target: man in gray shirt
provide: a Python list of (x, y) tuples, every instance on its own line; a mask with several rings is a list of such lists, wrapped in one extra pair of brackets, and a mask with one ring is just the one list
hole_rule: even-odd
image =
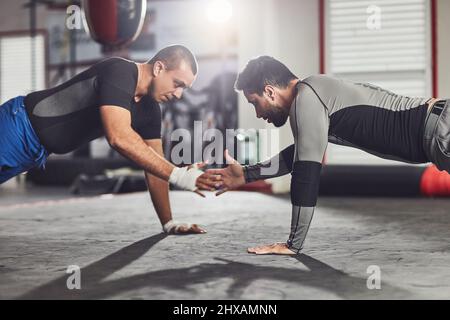
[[(312, 219), (317, 200), (322, 162), (328, 142), (357, 148), (386, 159), (390, 159), (410, 163), (422, 163), (433, 162), (441, 170), (450, 171), (450, 100), (415, 98), (399, 95), (376, 86), (364, 83), (356, 83), (321, 75), (312, 76), (302, 80), (295, 76), (284, 64), (268, 56), (262, 56), (250, 61), (237, 78), (236, 89), (243, 92), (249, 103), (254, 105), (257, 117), (262, 118), (278, 127), (282, 126), (289, 119), (295, 143), (282, 151), (273, 158), (255, 165), (241, 166), (226, 153), (228, 167), (224, 169), (211, 169), (208, 173), (221, 175), (223, 185), (218, 194), (256, 180), (271, 178), (291, 173), (291, 191), (292, 215), (290, 236), (286, 243), (278, 243), (248, 249), (249, 253), (264, 254), (297, 254), (301, 250)], [(275, 174), (266, 174), (274, 161), (278, 161), (279, 169)]]

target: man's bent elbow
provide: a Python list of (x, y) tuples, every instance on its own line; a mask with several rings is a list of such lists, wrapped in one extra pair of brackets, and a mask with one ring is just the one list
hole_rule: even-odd
[(108, 145), (109, 143), (110, 147), (119, 152), (125, 148), (126, 144), (123, 138), (117, 137), (107, 137)]

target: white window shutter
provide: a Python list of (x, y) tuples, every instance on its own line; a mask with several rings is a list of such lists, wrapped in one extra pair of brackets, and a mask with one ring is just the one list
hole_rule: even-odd
[[(46, 81), (45, 72), (45, 36), (37, 34), (34, 40), (29, 36), (10, 36), (0, 37), (0, 103), (3, 103), (12, 98), (19, 95), (25, 95), (32, 91), (45, 89)], [(34, 58), (31, 57), (34, 50)]]

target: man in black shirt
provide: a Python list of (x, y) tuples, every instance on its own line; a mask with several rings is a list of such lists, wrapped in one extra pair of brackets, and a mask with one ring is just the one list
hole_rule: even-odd
[(105, 135), (111, 147), (143, 168), (153, 203), (165, 232), (170, 233), (203, 233), (206, 231), (196, 225), (173, 223), (168, 194), (168, 181), (185, 190), (195, 191), (201, 195), (197, 188), (210, 183), (196, 165), (179, 169), (164, 159), (161, 138), (161, 112), (159, 103), (181, 98), (184, 89), (192, 86), (197, 73), (197, 61), (193, 54), (185, 47), (177, 45), (164, 48), (146, 63), (142, 64), (119, 58), (106, 59), (57, 87), (31, 93), (24, 97), (17, 97), (0, 106), (0, 184), (12, 177), (33, 167), (43, 167), (49, 154), (53, 153), (60, 154), (70, 152), (85, 143)]

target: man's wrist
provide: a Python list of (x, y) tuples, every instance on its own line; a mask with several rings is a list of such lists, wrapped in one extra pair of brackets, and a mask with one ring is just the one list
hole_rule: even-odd
[(195, 165), (191, 167), (183, 167), (181, 168), (175, 167), (171, 173), (169, 178), (169, 182), (184, 190), (194, 191), (197, 189), (196, 185), (196, 181), (199, 176), (204, 173)]
[(244, 179), (245, 183), (249, 183), (263, 179), (263, 177), (261, 175), (261, 164), (259, 163), (252, 165), (246, 165), (242, 166), (243, 168), (244, 175)]
[(175, 234), (179, 233), (181, 228), (185, 228), (184, 229), (189, 231), (190, 228), (191, 230), (192, 224), (188, 223), (183, 223), (177, 222), (173, 220), (169, 220), (166, 224), (163, 225), (163, 231), (168, 234)]
[(162, 226), (164, 232), (166, 233), (170, 233), (173, 228), (176, 227), (177, 224), (172, 220), (170, 220)]
[(242, 167), (243, 171), (244, 184), (248, 183), (249, 182), (248, 179), (248, 167), (247, 165), (243, 165)]

